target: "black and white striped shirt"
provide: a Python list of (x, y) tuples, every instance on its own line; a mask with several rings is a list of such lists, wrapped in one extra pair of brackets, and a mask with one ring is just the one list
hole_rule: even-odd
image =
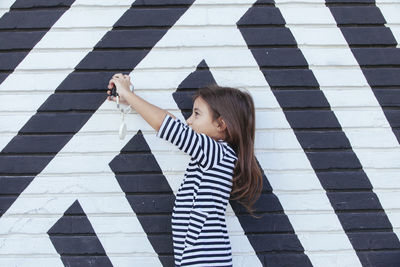
[(183, 181), (180, 186), (176, 196), (171, 220), (172, 226), (175, 266), (232, 266), (231, 246), (225, 222), (225, 214), (232, 186), (232, 177), (236, 159), (236, 152), (225, 142), (221, 140), (217, 141), (206, 135), (197, 133), (190, 127), (179, 119), (173, 119), (168, 113), (156, 135), (170, 142), (186, 153), (190, 155), (191, 159), (186, 170)]

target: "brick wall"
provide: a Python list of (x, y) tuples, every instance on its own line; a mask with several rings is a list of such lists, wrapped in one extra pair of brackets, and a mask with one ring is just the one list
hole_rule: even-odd
[(400, 266), (400, 145), (400, 3), (396, 0), (201, 0), (53, 0), (5, 0), (0, 2), (0, 185), (0, 266), (173, 266), (170, 218), (174, 199), (189, 157), (170, 144), (156, 137), (156, 133), (134, 110), (125, 119), (129, 132), (123, 141), (118, 138), (120, 116), (114, 104), (106, 100), (106, 84), (115, 72), (130, 74), (137, 94), (183, 119), (189, 116), (192, 108), (191, 95), (202, 86), (212, 83), (246, 89), (252, 94), (256, 107), (256, 155), (264, 176), (264, 190), (255, 207), (260, 218), (253, 218), (234, 200), (227, 209), (227, 221), (235, 266), (386, 266)]

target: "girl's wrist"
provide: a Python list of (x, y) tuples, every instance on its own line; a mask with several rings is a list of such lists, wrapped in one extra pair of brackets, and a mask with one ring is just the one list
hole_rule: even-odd
[(134, 92), (130, 90), (132, 89), (128, 86), (128, 87), (123, 86), (126, 87), (119, 91), (118, 93), (119, 95), (124, 98), (133, 93)]
[(124, 92), (124, 96), (123, 94), (122, 96), (129, 104), (130, 105), (133, 107), (132, 105), (134, 104), (133, 101), (135, 99), (135, 95), (136, 96), (134, 92), (130, 91), (131, 92)]
[(122, 97), (128, 97), (136, 94), (132, 91), (126, 91), (124, 96)]

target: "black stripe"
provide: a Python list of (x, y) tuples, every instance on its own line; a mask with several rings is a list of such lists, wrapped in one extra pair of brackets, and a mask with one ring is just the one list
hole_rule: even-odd
[[(293, 37), (285, 26), (283, 18), (275, 23), (281, 26), (275, 28), (283, 31), (279, 36), (289, 34), (292, 41), (291, 47), (283, 47), (267, 42), (257, 44), (257, 49), (245, 29), (250, 27), (247, 13), (238, 24), (244, 37), (267, 81), (270, 85), (273, 93), (282, 108), (287, 120), (293, 129), (299, 142), (313, 167), (322, 186), (327, 192), (328, 198), (352, 245), (357, 252), (361, 262), (365, 266), (369, 266), (368, 262), (365, 257), (361, 256), (360, 251), (376, 260), (381, 256), (374, 249), (385, 249), (386, 246), (379, 235), (381, 231), (386, 231), (391, 238), (390, 244), (396, 248), (400, 246), (399, 241), (391, 242), (396, 237), (386, 215), (380, 222), (378, 228), (365, 230), (367, 222), (357, 215), (364, 214), (373, 214), (377, 212), (385, 214), (361, 165), (322, 91), (321, 90), (303, 55), (297, 46)], [(357, 182), (355, 188), (348, 188), (348, 182), (351, 178), (361, 182), (364, 186), (360, 189)], [(355, 236), (362, 237), (364, 244), (371, 241), (374, 245), (368, 248), (369, 253), (364, 251), (366, 247), (356, 240)], [(267, 29), (269, 25), (259, 26), (258, 29), (261, 35), (266, 35), (268, 31), (262, 33), (262, 29)], [(328, 182), (326, 178), (327, 173), (330, 178), (335, 180), (335, 187), (329, 187), (333, 184)], [(281, 13), (276, 7), (270, 6), (271, 11)], [(279, 69), (275, 69), (276, 62), (280, 62)], [(281, 41), (286, 46), (288, 37)], [(341, 175), (345, 175), (348, 181), (341, 179)], [(251, 23), (257, 24), (254, 18)], [(294, 76), (290, 80), (289, 74)]]
[(217, 144), (216, 147), (216, 155), (217, 159), (216, 157), (216, 162), (220, 162), (221, 158), (221, 154), (220, 156), (221, 152), (221, 148), (219, 144)]
[(104, 249), (84, 211), (80, 205), (77, 199), (66, 211), (62, 217), (47, 231), (51, 241), (65, 266), (88, 266), (92, 265), (97, 266), (113, 266)]
[(178, 135), (178, 139), (176, 140), (176, 144), (180, 150), (185, 151), (186, 153), (187, 149), (188, 135), (188, 131), (184, 132), (184, 128), (180, 135)]
[(203, 157), (204, 157), (203, 155), (200, 159), (199, 156), (200, 158), (201, 148), (198, 146), (200, 145), (195, 145), (193, 146), (197, 148), (195, 149), (197, 149), (195, 154), (194, 157), (191, 158), (198, 159), (199, 162), (201, 162)]
[[(54, 6), (53, 5), (55, 4), (50, 1), (46, 1), (46, 3), (26, 3), (31, 1), (17, 0), (11, 7), (9, 11), (4, 14), (0, 19), (0, 71), (4, 72), (0, 77), (0, 84), (8, 77), (29, 53), (32, 49), (43, 37), (54, 24), (70, 7), (73, 4), (74, 0), (69, 0)], [(43, 7), (44, 5), (47, 9), (38, 9), (38, 7)]]
[(173, 131), (173, 137), (172, 135), (171, 142), (174, 144), (178, 144), (178, 142), (177, 142), (178, 140), (176, 140), (178, 132), (179, 132), (179, 128), (178, 125), (174, 124), (173, 127), (170, 128), (173, 129), (174, 133)]
[[(167, 128), (168, 127), (164, 127), (161, 132), (160, 136), (163, 137), (165, 136), (165, 132)], [(170, 117), (167, 117), (167, 121), (164, 123), (167, 125), (170, 123), (171, 119)]]
[[(400, 123), (398, 119), (400, 112), (397, 108), (400, 106), (400, 92), (397, 88), (400, 84), (400, 49), (396, 48), (397, 43), (390, 29), (384, 26), (386, 22), (380, 11), (373, 2), (366, 6), (354, 5), (350, 3), (343, 3), (339, 6), (330, 5), (327, 0), (326, 4), (335, 19), (338, 26), (347, 42), (365, 77), (381, 107), (399, 143), (400, 139), (399, 131)], [(344, 193), (337, 199), (342, 202), (354, 197), (358, 198), (360, 203), (357, 207), (362, 210), (368, 208), (377, 210), (364, 215), (364, 218), (357, 217), (365, 223), (355, 229), (355, 225), (348, 225), (349, 228), (365, 231), (366, 227), (373, 227), (378, 230), (369, 233), (352, 231), (349, 235), (352, 245), (362, 251), (357, 252), (361, 262), (366, 266), (379, 264), (386, 255), (385, 266), (396, 265), (400, 256), (400, 251), (396, 251), (391, 257), (387, 258), (387, 250), (398, 250), (400, 246), (399, 237), (393, 233), (393, 229), (375, 194), (369, 196), (364, 192), (356, 192), (352, 193)], [(365, 221), (365, 216), (375, 217), (375, 220), (381, 219), (380, 224), (371, 226), (370, 221)], [(355, 209), (344, 204), (343, 209)], [(382, 250), (377, 252), (372, 250)]]
[(212, 140), (208, 139), (209, 145), (210, 143), (210, 148), (213, 148), (209, 150), (211, 154), (211, 158), (207, 159), (210, 161), (209, 166), (211, 167), (215, 164), (215, 160), (216, 154), (218, 151), (216, 150), (216, 146), (217, 146), (215, 142)]
[(169, 120), (171, 121), (167, 126), (166, 124), (167, 130), (166, 137), (164, 137), (168, 140), (171, 140), (172, 142), (172, 139), (170, 139), (170, 136), (173, 131), (174, 125), (172, 122), (172, 120), (170, 117)]
[(385, 26), (386, 21), (379, 9), (372, 0), (368, 5), (357, 5), (350, 3), (343, 3), (339, 6), (331, 5), (329, 1), (325, 3), (329, 8), (361, 69), (377, 100), (382, 108), (388, 122), (399, 143), (400, 143), (400, 136), (399, 132), (400, 128), (400, 109), (400, 89), (398, 89), (400, 85), (400, 49), (396, 48), (397, 42), (390, 29)]
[[(209, 167), (211, 166), (211, 160), (213, 156), (214, 150), (213, 152), (212, 146), (210, 141), (206, 136), (202, 135), (200, 136), (205, 140), (206, 146), (207, 148), (203, 150), (205, 155), (205, 162), (204, 166), (208, 168)], [(205, 153), (209, 152), (208, 153), (208, 154)], [(205, 148), (204, 146), (203, 148)]]
[[(192, 148), (188, 153), (189, 155), (193, 155), (194, 151), (194, 150), (196, 147), (197, 141), (196, 144), (193, 144)], [(193, 142), (194, 134), (194, 132), (191, 132), (191, 137), (190, 135), (189, 142), (191, 143)], [(190, 145), (187, 146), (190, 147)]]
[(172, 238), (171, 231), (171, 218), (172, 208), (175, 197), (169, 184), (158, 164), (140, 130), (122, 149), (120, 154), (115, 157), (109, 164), (112, 170), (116, 175), (116, 179), (124, 192), (131, 207), (135, 213), (149, 240), (164, 266), (171, 266), (173, 263)]

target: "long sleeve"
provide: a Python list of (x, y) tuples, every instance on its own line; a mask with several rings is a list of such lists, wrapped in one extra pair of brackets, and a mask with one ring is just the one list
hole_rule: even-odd
[(167, 113), (156, 136), (170, 142), (178, 147), (178, 149), (188, 154), (204, 169), (210, 169), (215, 163), (219, 162), (223, 155), (223, 149), (219, 143), (205, 134), (196, 133), (193, 129), (179, 119), (178, 118), (174, 119)]

